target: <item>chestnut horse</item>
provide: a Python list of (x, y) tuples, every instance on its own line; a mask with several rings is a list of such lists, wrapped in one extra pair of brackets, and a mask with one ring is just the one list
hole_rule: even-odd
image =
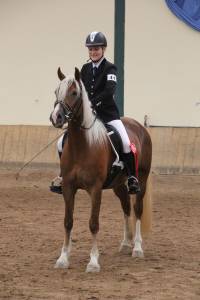
[[(63, 179), (63, 194), (65, 205), (65, 209), (64, 226), (65, 230), (64, 241), (60, 256), (57, 260), (55, 267), (60, 268), (68, 268), (71, 248), (71, 232), (73, 225), (73, 216), (75, 195), (78, 189), (85, 189), (91, 198), (91, 213), (89, 221), (89, 226), (92, 236), (92, 246), (90, 254), (90, 260), (87, 266), (86, 272), (97, 272), (101, 269), (98, 261), (99, 253), (97, 243), (97, 234), (99, 230), (99, 216), (101, 203), (102, 191), (108, 172), (111, 168), (115, 156), (104, 125), (96, 116), (93, 111), (80, 75), (79, 71), (76, 67), (74, 76), (66, 77), (58, 68), (58, 75), (60, 83), (55, 92), (56, 98), (54, 109), (50, 117), (53, 124), (56, 128), (62, 127), (68, 121), (68, 135), (67, 140), (64, 145), (61, 160), (61, 172)], [(126, 184), (127, 177), (124, 171), (110, 186), (120, 200), (122, 209), (124, 214), (124, 236), (119, 250), (125, 250), (130, 249), (133, 256), (143, 257), (141, 232), (150, 230), (151, 222), (151, 201), (148, 176), (150, 172), (152, 153), (152, 146), (151, 139), (147, 131), (144, 127), (134, 120), (129, 118), (122, 118), (130, 139), (136, 146), (138, 154), (138, 173), (141, 190), (136, 196), (133, 196), (135, 203), (132, 207)], [(131, 212), (134, 212), (132, 217)]]

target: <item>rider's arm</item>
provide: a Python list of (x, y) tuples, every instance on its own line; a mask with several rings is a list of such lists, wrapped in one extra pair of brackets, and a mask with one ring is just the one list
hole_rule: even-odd
[(113, 64), (111, 67), (107, 69), (105, 76), (106, 76), (106, 84), (104, 89), (98, 95), (91, 99), (92, 105), (97, 108), (104, 104), (104, 101), (108, 101), (106, 100), (114, 96), (116, 90), (117, 80), (117, 75), (116, 77), (117, 72), (116, 68)]

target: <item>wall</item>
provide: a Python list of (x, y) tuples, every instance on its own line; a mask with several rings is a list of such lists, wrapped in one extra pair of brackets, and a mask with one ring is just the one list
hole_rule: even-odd
[(200, 70), (199, 72), (200, 58), (199, 52), (200, 46), (200, 32), (194, 30), (186, 25), (173, 15), (166, 5), (164, 0), (126, 0), (126, 38), (125, 61), (125, 114), (134, 117), (143, 123), (144, 115), (148, 115), (150, 124), (156, 126), (200, 126)]
[(33, 161), (32, 165), (36, 164), (43, 165), (54, 164), (58, 163), (57, 151), (56, 144), (56, 137), (60, 135), (62, 131), (54, 128), (51, 126), (44, 126), (22, 125), (0, 125), (0, 165), (22, 165), (26, 163), (36, 155), (40, 151), (50, 143), (55, 140), (50, 146), (37, 157)]
[[(32, 125), (49, 125), (49, 115), (53, 105), (54, 97), (54, 91), (58, 83), (56, 72), (59, 65), (67, 75), (72, 73), (75, 66), (81, 67), (88, 57), (87, 50), (84, 45), (86, 35), (93, 30), (100, 30), (104, 32), (108, 39), (109, 46), (107, 50), (107, 57), (113, 61), (114, 23), (114, 0), (102, 0), (101, 3), (91, 0), (77, 0), (73, 1), (61, 0), (7, 0), (0, 2), (0, 34), (1, 38), (0, 57), (0, 99), (1, 103), (0, 118), (0, 124), (9, 125), (13, 124)], [(134, 118), (143, 123), (144, 115), (148, 115), (150, 124), (158, 126), (200, 126), (200, 79), (199, 72), (200, 58), (199, 54), (200, 44), (200, 33), (190, 28), (176, 18), (167, 7), (164, 0), (126, 0), (125, 53), (125, 114)]]
[(182, 128), (160, 127), (154, 127), (149, 129), (151, 134), (153, 145), (153, 160), (152, 164), (154, 172), (164, 174), (168, 173), (175, 174), (200, 174), (200, 128)]
[[(71, 74), (76, 66), (80, 68), (88, 57), (87, 50), (84, 46), (85, 37), (93, 30), (101, 30), (106, 34), (109, 44), (107, 51), (107, 58), (113, 61), (114, 37), (114, 0), (102, 0), (100, 4), (92, 0), (81, 1), (53, 0), (17, 0), (0, 1), (0, 34), (1, 38), (0, 57), (0, 100), (1, 104), (0, 117), (0, 163), (24, 163), (55, 137), (58, 131), (45, 125), (49, 125), (49, 115), (52, 109), (55, 98), (54, 91), (58, 83), (56, 72), (59, 65), (66, 74)], [(188, 172), (199, 173), (200, 166), (199, 141), (199, 131), (200, 123), (200, 79), (199, 72), (200, 58), (199, 54), (200, 44), (199, 32), (193, 30), (180, 21), (168, 10), (164, 0), (126, 0), (125, 83), (125, 115), (133, 117), (142, 123), (146, 114), (150, 124), (159, 127), (150, 129), (153, 141), (153, 170), (161, 172)], [(34, 161), (40, 164), (56, 163), (57, 159), (55, 143)]]
[(103, 31), (107, 36), (109, 43), (109, 47), (107, 50), (107, 57), (113, 61), (114, 0), (101, 0), (97, 7), (93, 0), (76, 1), (62, 0), (7, 0), (5, 1), (0, 1), (0, 34), (1, 38), (0, 57), (0, 100), (1, 104), (0, 117), (0, 124), (9, 125), (14, 125), (18, 124), (27, 125), (48, 125), (50, 111), (52, 110), (55, 99), (54, 92), (58, 84), (57, 69), (59, 65), (66, 74), (72, 74), (76, 65), (79, 69), (88, 58), (88, 53), (85, 43), (86, 36), (92, 31), (97, 30)]
[[(172, 128), (154, 127), (149, 129), (153, 145), (153, 152), (152, 171), (157, 173), (186, 174), (200, 174), (200, 157), (199, 153), (200, 145), (200, 128)], [(17, 166), (25, 164), (48, 144), (52, 142), (58, 136), (63, 132), (50, 126), (7, 126), (0, 126), (0, 166), (16, 165)], [(30, 166), (38, 165), (40, 166), (57, 165), (59, 161), (56, 149), (56, 140), (32, 162)]]

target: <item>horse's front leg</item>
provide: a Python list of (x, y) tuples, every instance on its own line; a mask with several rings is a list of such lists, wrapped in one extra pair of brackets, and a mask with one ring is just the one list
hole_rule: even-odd
[(63, 246), (61, 250), (61, 254), (59, 258), (57, 260), (55, 266), (55, 268), (68, 268), (69, 266), (69, 258), (71, 250), (71, 232), (73, 225), (73, 221), (74, 201), (75, 191), (71, 186), (67, 185), (64, 184), (63, 189), (63, 195), (65, 203), (65, 209), (64, 226), (65, 230)]
[(91, 196), (92, 205), (91, 208), (91, 214), (89, 222), (89, 225), (92, 236), (92, 248), (90, 254), (90, 260), (87, 266), (86, 271), (87, 272), (99, 272), (100, 270), (100, 266), (98, 261), (99, 257), (99, 252), (97, 244), (97, 234), (99, 230), (99, 217), (101, 202), (101, 196), (102, 192), (101, 189), (97, 188), (94, 188), (90, 194)]

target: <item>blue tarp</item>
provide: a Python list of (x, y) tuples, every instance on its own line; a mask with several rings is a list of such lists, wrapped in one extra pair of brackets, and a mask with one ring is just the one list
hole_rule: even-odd
[(166, 1), (166, 3), (170, 9), (177, 17), (183, 21), (188, 25), (197, 30), (200, 31), (200, 0), (164, 0)]

